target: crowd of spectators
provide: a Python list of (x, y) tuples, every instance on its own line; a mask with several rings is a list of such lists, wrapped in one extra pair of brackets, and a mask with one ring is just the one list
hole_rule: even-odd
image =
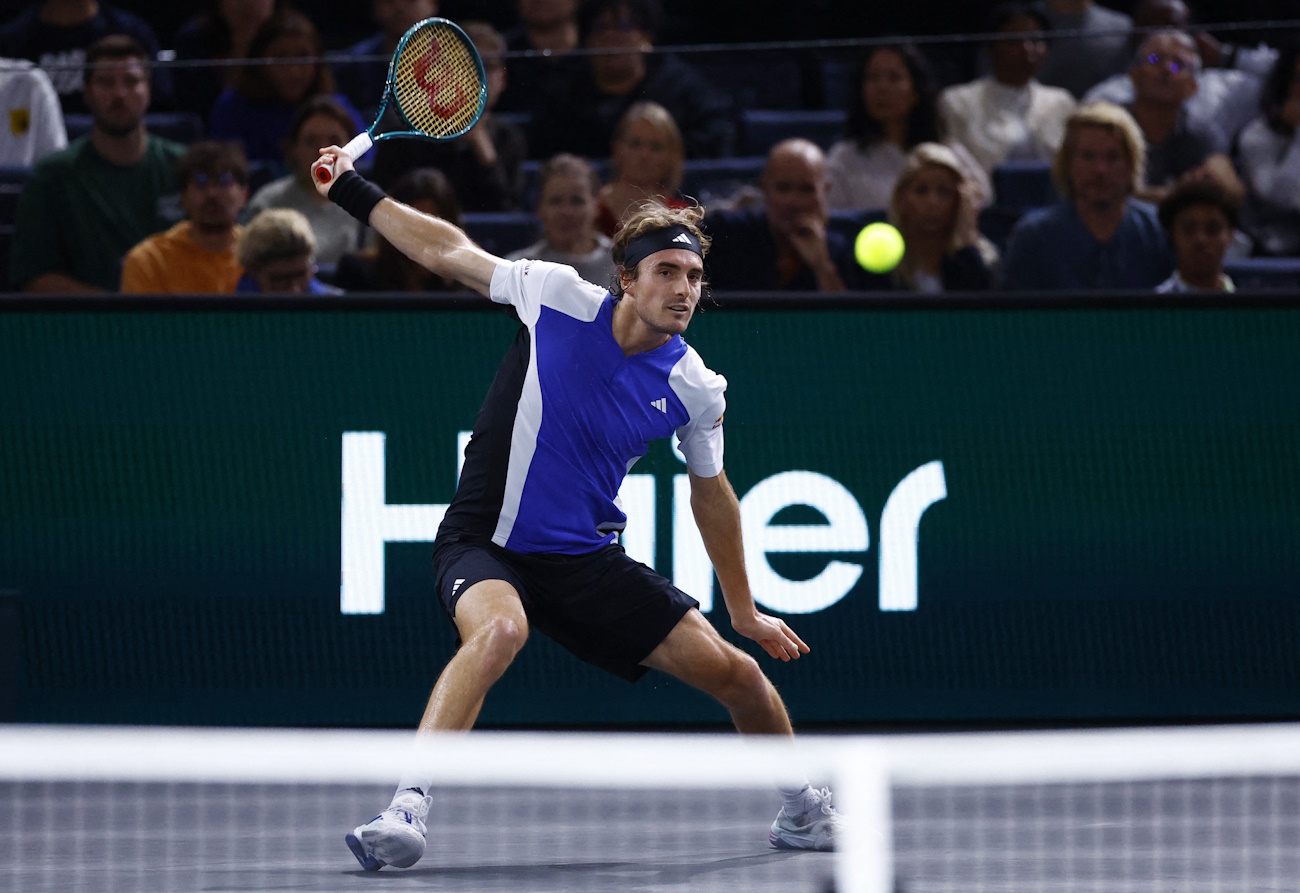
[[(965, 56), (898, 37), (800, 62), (794, 71), (818, 70), (818, 90), (740, 84), (718, 75), (739, 52), (706, 57), (655, 49), (680, 43), (658, 0), (517, 0), (513, 28), (461, 22), (485, 60), (488, 111), (466, 135), (451, 141), (381, 140), (358, 166), (397, 199), (470, 229), (479, 217), (536, 215), (499, 253), (562, 260), (601, 285), (610, 279), (609, 239), (629, 212), (649, 201), (682, 207), (707, 192), (708, 278), (714, 290), (917, 291), (1136, 289), (1232, 291), (1223, 264), (1235, 258), (1300, 256), (1300, 35), (1279, 30), (1257, 46), (1227, 44), (1199, 25), (1185, 0), (1139, 0), (1125, 14), (1089, 0), (999, 4), (982, 24), (987, 40)], [(315, 192), (307, 168), (322, 146), (347, 142), (377, 111), (390, 53), (409, 26), (439, 12), (438, 0), (372, 0), (373, 35), (327, 47), (310, 12), (283, 0), (218, 0), (171, 35), (160, 35), (142, 18), (97, 0), (42, 0), (0, 27), (0, 93), (11, 126), (0, 134), (0, 160), (21, 190), (0, 228), (9, 238), (8, 285), (25, 291), (215, 292), (285, 290), (438, 291), (456, 288), (416, 265)], [(821, 96), (821, 111), (843, 124), (838, 139), (794, 127), (761, 145), (747, 128), (747, 103), (788, 94)], [(891, 273), (869, 274), (853, 260), (852, 236), (872, 219), (897, 225), (907, 248)], [(1004, 193), (1009, 172), (1038, 177), (1052, 195), (1026, 205)], [(751, 173), (684, 192), (690, 173), (730, 162)], [(193, 123), (187, 136), (161, 135), (166, 116)]]

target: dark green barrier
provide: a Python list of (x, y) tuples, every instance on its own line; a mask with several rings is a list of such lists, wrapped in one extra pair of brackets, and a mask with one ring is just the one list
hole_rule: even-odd
[[(688, 334), (708, 363), (728, 377), (727, 472), (744, 501), (754, 541), (829, 550), (750, 555), (761, 600), (815, 611), (786, 617), (814, 651), (791, 666), (763, 660), (799, 722), (1044, 720), (1106, 718), (1298, 717), (1300, 701), (1300, 313), (1286, 306), (987, 307), (879, 304), (794, 311), (749, 305), (703, 313)], [(340, 613), (344, 432), (381, 432), (386, 505), (444, 505), (455, 489), (458, 432), (468, 429), (516, 324), (494, 310), (441, 310), (348, 302), (290, 310), (276, 304), (58, 311), (11, 305), (0, 316), (0, 585), (20, 593), (25, 667), (15, 715), (22, 720), (271, 724), (414, 724), (453, 639), (432, 591), (428, 544), (396, 541), (384, 548), (383, 614)], [(633, 687), (582, 665), (537, 635), (487, 701), (485, 723), (720, 723), (720, 708), (655, 674)], [(635, 469), (641, 489), (628, 549), (652, 550), (658, 569), (700, 587), (688, 537), (674, 534), (674, 480), (685, 468), (662, 442)], [(882, 546), (893, 582), (880, 592)], [(709, 616), (726, 627), (721, 601)]]

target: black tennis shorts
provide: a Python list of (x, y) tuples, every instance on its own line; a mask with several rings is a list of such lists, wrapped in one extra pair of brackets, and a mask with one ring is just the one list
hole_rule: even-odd
[(698, 602), (651, 569), (629, 557), (620, 545), (613, 544), (583, 555), (519, 553), (490, 544), (453, 542), (436, 544), (433, 558), (438, 595), (449, 616), (454, 618), (457, 601), (464, 592), (479, 581), (497, 579), (510, 584), (520, 596), (529, 624), (581, 659), (628, 681), (637, 681), (648, 669), (640, 664)]

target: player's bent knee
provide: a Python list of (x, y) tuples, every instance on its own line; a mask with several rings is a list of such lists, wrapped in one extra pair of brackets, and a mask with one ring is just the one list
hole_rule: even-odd
[(729, 707), (745, 706), (766, 701), (769, 696), (771, 684), (754, 658), (737, 650), (729, 661), (725, 675), (721, 680), (715, 696)]
[(496, 616), (487, 621), (474, 637), (482, 643), (485, 656), (495, 663), (507, 665), (512, 661), (525, 644), (528, 635), (527, 622), (508, 616)]

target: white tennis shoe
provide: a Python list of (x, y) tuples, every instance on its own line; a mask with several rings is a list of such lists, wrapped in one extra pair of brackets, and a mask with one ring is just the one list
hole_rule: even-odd
[(404, 869), (413, 865), (423, 856), (426, 846), (426, 828), (425, 821), (432, 799), (431, 795), (418, 798), (413, 797), (397, 801), (369, 822), (359, 826), (345, 836), (348, 847), (365, 871), (376, 871), (386, 865)]
[(773, 847), (784, 849), (801, 849), (823, 851), (835, 850), (835, 840), (844, 817), (832, 806), (832, 796), (829, 788), (811, 788), (805, 793), (804, 812), (791, 816), (783, 806), (771, 827), (769, 841)]

